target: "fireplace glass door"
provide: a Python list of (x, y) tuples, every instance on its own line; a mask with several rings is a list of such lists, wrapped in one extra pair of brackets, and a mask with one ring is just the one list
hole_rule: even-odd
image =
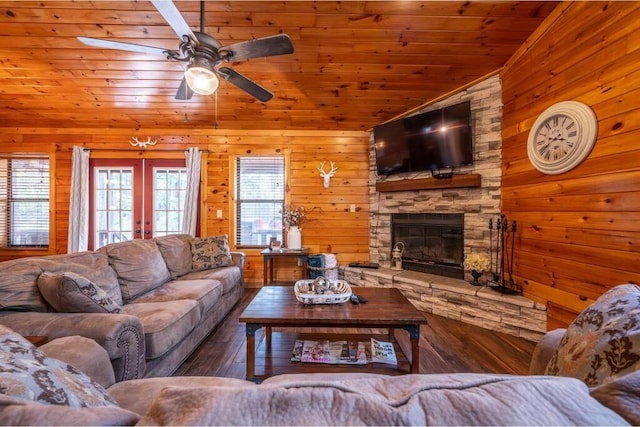
[(392, 219), (392, 246), (399, 242), (404, 243), (403, 264), (405, 269), (442, 275), (448, 277), (463, 278), (464, 274), (462, 266), (463, 262), (464, 242), (464, 214), (393, 214)]

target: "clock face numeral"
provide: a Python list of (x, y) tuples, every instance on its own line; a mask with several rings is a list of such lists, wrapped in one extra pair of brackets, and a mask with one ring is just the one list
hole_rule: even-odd
[(568, 155), (574, 147), (578, 139), (578, 134), (574, 120), (569, 116), (561, 114), (557, 114), (549, 118), (539, 126), (535, 136), (536, 149), (541, 159), (546, 162), (554, 162), (559, 160)]

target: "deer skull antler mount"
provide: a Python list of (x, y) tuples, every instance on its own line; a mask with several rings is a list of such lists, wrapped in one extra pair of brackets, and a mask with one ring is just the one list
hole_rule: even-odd
[(136, 147), (145, 148), (149, 146), (152, 146), (157, 144), (157, 139), (152, 141), (150, 136), (148, 137), (146, 141), (142, 141), (138, 140), (138, 138), (134, 136), (129, 142), (131, 146)]
[(330, 184), (330, 180), (333, 175), (334, 177), (334, 175), (338, 168), (335, 165), (333, 161), (330, 162), (330, 166), (331, 170), (329, 172), (325, 172), (324, 169), (325, 162), (323, 161), (318, 169), (320, 173), (320, 175), (323, 179), (323, 184), (324, 188), (329, 188)]

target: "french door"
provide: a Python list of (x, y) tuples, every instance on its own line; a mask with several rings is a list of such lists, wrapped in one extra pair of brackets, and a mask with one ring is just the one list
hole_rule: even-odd
[(181, 232), (186, 194), (186, 168), (184, 159), (90, 159), (90, 192), (89, 249), (93, 250), (111, 243), (135, 239), (144, 239)]

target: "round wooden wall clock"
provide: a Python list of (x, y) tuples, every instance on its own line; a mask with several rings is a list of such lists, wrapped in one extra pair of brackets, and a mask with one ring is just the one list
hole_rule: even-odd
[(571, 170), (582, 162), (588, 155), (594, 146), (597, 135), (597, 119), (592, 109), (585, 104), (577, 101), (563, 101), (555, 104), (545, 110), (535, 121), (528, 136), (527, 148), (529, 160), (536, 169), (545, 174), (559, 174)]

